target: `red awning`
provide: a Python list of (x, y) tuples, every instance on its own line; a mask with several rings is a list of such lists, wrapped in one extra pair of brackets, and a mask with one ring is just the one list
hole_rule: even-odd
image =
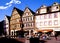
[(54, 30), (50, 29), (45, 29), (43, 30), (38, 30), (38, 32), (44, 32), (42, 33), (47, 32), (52, 32)]

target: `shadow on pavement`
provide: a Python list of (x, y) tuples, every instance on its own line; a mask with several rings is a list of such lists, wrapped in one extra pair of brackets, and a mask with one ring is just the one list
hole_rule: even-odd
[(4, 38), (0, 38), (0, 42), (3, 43), (22, 43), (22, 42), (15, 40), (15, 39), (3, 37)]
[(47, 42), (43, 40), (39, 40), (39, 38), (30, 38), (30, 43), (44, 43)]
[(47, 41), (41, 40), (40, 39), (39, 43), (45, 43)]

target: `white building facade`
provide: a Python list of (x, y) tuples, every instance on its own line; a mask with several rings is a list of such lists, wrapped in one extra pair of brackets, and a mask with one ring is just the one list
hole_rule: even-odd
[[(53, 35), (54, 33), (54, 31), (60, 31), (60, 5), (58, 3), (54, 3), (52, 6), (48, 7), (44, 6), (44, 5), (36, 11), (35, 22), (35, 27), (39, 30), (53, 30)], [(48, 10), (49, 10), (49, 11), (48, 12)]]
[(35, 21), (34, 16), (35, 18), (34, 14), (35, 16), (35, 12), (33, 12), (30, 8), (26, 7), (23, 14), (22, 19), (24, 26), (23, 28), (25, 31), (34, 30), (35, 25)]
[(6, 35), (9, 35), (9, 22), (10, 16), (7, 16), (6, 14), (4, 22), (4, 26), (6, 33)]

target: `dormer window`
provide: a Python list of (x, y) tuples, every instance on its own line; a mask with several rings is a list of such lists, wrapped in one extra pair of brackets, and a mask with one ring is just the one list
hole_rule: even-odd
[(59, 4), (55, 2), (53, 5), (54, 6), (55, 6)]
[(40, 9), (40, 14), (45, 13), (47, 13), (47, 10), (45, 5), (42, 5)]
[(58, 5), (56, 6), (52, 6), (52, 10), (51, 8), (52, 12), (55, 11), (59, 11), (59, 6)]
[(42, 8), (44, 9), (40, 9), (40, 14), (45, 13), (47, 13), (46, 10), (47, 12), (46, 8)]

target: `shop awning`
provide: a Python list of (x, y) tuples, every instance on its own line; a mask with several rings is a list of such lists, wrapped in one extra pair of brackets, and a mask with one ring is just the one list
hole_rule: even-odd
[(45, 29), (43, 30), (38, 30), (38, 32), (44, 32), (42, 33), (48, 32), (52, 32), (54, 30), (50, 29)]

